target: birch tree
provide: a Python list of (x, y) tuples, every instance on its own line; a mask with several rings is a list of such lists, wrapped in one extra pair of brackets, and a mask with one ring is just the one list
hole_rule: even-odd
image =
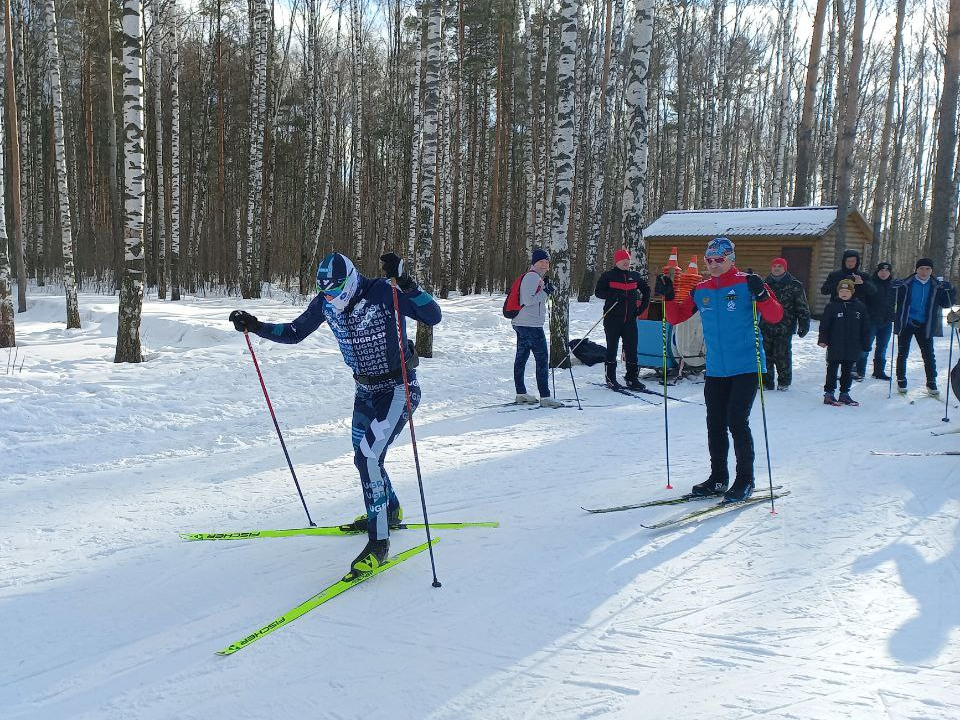
[(644, 278), (648, 275), (647, 251), (642, 232), (646, 193), (649, 134), (647, 107), (651, 49), (653, 36), (654, 0), (639, 0), (636, 5), (632, 34), (632, 48), (627, 73), (626, 109), (629, 125), (627, 136), (627, 165), (623, 191), (622, 230), (623, 246), (632, 252), (633, 265)]
[(124, 160), (124, 264), (118, 311), (118, 328), (115, 362), (142, 363), (140, 331), (144, 286), (143, 282), (144, 266), (145, 136), (145, 111), (144, 107), (142, 9), (141, 0), (124, 0), (122, 23)]
[(855, 12), (854, 25), (851, 39), (851, 54), (846, 81), (845, 99), (842, 110), (842, 126), (837, 145), (837, 219), (835, 239), (834, 259), (837, 266), (846, 247), (846, 221), (850, 208), (850, 186), (859, 109), (860, 89), (860, 72), (863, 54), (863, 38), (865, 7), (865, 0), (855, 0)]
[[(15, 331), (15, 318), (11, 290), (11, 270), (8, 253), (8, 240), (6, 226), (4, 182), (4, 138), (3, 113), (0, 111), (0, 348), (7, 348), (16, 346)], [(12, 88), (8, 82), (5, 91), (12, 92)]]
[(6, 65), (5, 69), (6, 81), (6, 108), (9, 128), (10, 150), (10, 194), (11, 198), (14, 262), (16, 269), (18, 285), (18, 312), (25, 312), (27, 308), (26, 301), (26, 279), (24, 255), (22, 204), (22, 179), (19, 116), (17, 104), (17, 89), (21, 84), (14, 74), (14, 56), (12, 0), (6, 0), (5, 13)]
[(249, 143), (248, 188), (246, 221), (245, 297), (260, 297), (260, 282), (261, 244), (263, 221), (264, 194), (263, 179), (264, 135), (266, 114), (267, 34), (269, 26), (269, 13), (265, 0), (253, 0), (251, 7), (252, 19), (252, 67), (251, 90), (249, 102)]
[(946, 42), (943, 65), (943, 84), (938, 113), (939, 119), (936, 160), (933, 179), (933, 194), (930, 215), (929, 231), (926, 244), (927, 252), (941, 272), (951, 271), (952, 247), (948, 247), (949, 227), (957, 221), (951, 214), (956, 189), (954, 183), (954, 164), (957, 142), (957, 104), (960, 87), (960, 0), (950, 0)]
[(884, 249), (882, 222), (888, 194), (888, 172), (890, 143), (894, 122), (894, 110), (900, 74), (900, 59), (903, 49), (903, 29), (905, 16), (906, 0), (897, 0), (897, 12), (893, 48), (891, 54), (888, 85), (879, 150), (879, 163), (872, 207), (872, 224), (874, 247), (876, 248), (875, 259), (884, 261), (887, 257), (881, 253)]
[(70, 200), (68, 185), (63, 107), (58, 32), (55, 0), (45, 0), (48, 41), (48, 68), (53, 118), (54, 152), (54, 161), (59, 204), (65, 294), (66, 298), (66, 325), (68, 329), (81, 327), (79, 312), (73, 251), (72, 226)]
[[(423, 88), (422, 155), (422, 166), (420, 187), (421, 199), (418, 215), (417, 274), (419, 283), (430, 293), (433, 289), (432, 264), (433, 241), (436, 221), (437, 187), (437, 144), (440, 68), (441, 0), (429, 0), (426, 32), (422, 54), (425, 60), (425, 76)], [(417, 354), (425, 357), (432, 357), (433, 327), (418, 322), (416, 342)]]
[(155, 130), (153, 147), (154, 163), (154, 178), (156, 185), (156, 203), (154, 213), (157, 227), (156, 244), (156, 276), (159, 299), (165, 299), (167, 278), (166, 267), (167, 256), (166, 252), (167, 240), (165, 180), (163, 153), (162, 61), (166, 42), (165, 13), (158, 0), (152, 0), (150, 8), (151, 12), (150, 56), (149, 69), (153, 96), (152, 101), (154, 126)]
[(568, 238), (571, 220), (575, 154), (576, 119), (574, 115), (575, 61), (577, 54), (579, 0), (561, 0), (558, 15), (560, 35), (558, 50), (556, 87), (557, 99), (556, 121), (552, 155), (555, 180), (553, 198), (549, 250), (555, 282), (555, 291), (550, 302), (550, 365), (556, 368), (568, 354), (567, 344), (569, 317), (569, 299), (571, 284)]
[(180, 258), (181, 201), (180, 102), (180, 91), (179, 86), (180, 64), (177, 7), (176, 0), (168, 0), (167, 15), (167, 36), (169, 47), (170, 69), (171, 135), (171, 202), (170, 251), (170, 279), (171, 301), (180, 301), (180, 278), (179, 274)]

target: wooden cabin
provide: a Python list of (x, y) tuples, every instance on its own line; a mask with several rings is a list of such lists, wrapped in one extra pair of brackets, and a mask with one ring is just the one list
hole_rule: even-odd
[[(750, 267), (764, 278), (768, 273), (771, 259), (782, 256), (788, 263), (788, 271), (804, 285), (812, 313), (819, 316), (829, 297), (820, 294), (820, 288), (829, 273), (838, 267), (833, 260), (837, 215), (836, 206), (796, 207), (692, 210), (667, 212), (644, 230), (651, 275), (666, 266), (672, 247), (678, 247), (678, 264), (685, 270), (693, 254), (697, 256), (701, 273), (707, 275), (702, 256), (707, 243), (714, 237), (726, 236), (736, 244), (736, 266), (744, 272)], [(846, 219), (846, 247), (860, 252), (863, 258), (871, 258), (872, 234), (870, 226), (858, 210), (851, 210)]]

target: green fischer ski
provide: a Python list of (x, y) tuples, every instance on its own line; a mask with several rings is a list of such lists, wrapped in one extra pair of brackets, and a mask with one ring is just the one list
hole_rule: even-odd
[[(209, 540), (236, 540), (313, 535), (330, 536), (352, 536), (366, 533), (366, 530), (357, 530), (349, 525), (288, 529), (240, 531), (236, 532), (208, 533), (181, 533), (180, 538), (190, 541)], [(499, 528), (499, 522), (466, 522), (430, 523), (430, 528), (440, 530), (470, 528), (474, 527), (491, 528)], [(421, 523), (403, 523), (398, 526), (390, 527), (391, 531), (399, 529), (422, 529), (426, 526)]]
[(358, 575), (349, 579), (346, 577), (331, 585), (301, 604), (242, 639), (215, 653), (222, 656), (230, 655), (246, 647), (257, 640), (292, 622), (322, 604), (370, 578), (426, 550), (430, 544), (436, 544), (440, 539), (436, 536), (431, 543), (424, 543), (402, 552), (392, 557), (371, 572)]
[[(698, 509), (682, 515), (650, 525), (641, 525), (648, 529), (659, 529), (669, 527), (676, 527), (741, 509), (748, 506), (770, 502), (772, 496), (768, 492), (761, 495), (753, 495), (748, 500), (739, 502), (723, 502), (714, 504), (706, 508)], [(778, 499), (790, 495), (790, 490), (780, 493), (775, 493), (772, 499)]]
[[(689, 493), (678, 497), (660, 499), (634, 504), (603, 508), (590, 509), (581, 506), (582, 509), (589, 513), (594, 514), (616, 512), (643, 508), (683, 504), (689, 502), (705, 500), (718, 499), (719, 495), (696, 495)], [(773, 490), (781, 489), (783, 485), (776, 485)]]

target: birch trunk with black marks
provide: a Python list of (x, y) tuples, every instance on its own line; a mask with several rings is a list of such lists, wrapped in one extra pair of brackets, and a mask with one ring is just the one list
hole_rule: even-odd
[(162, 59), (166, 44), (166, 34), (164, 9), (160, 5), (160, 0), (152, 0), (150, 7), (151, 27), (149, 50), (149, 67), (154, 127), (154, 136), (153, 153), (154, 157), (153, 172), (156, 189), (156, 203), (152, 213), (155, 217), (157, 232), (155, 240), (156, 277), (158, 297), (162, 300), (166, 298), (167, 278), (167, 241), (165, 171), (163, 157)]
[[(15, 329), (15, 317), (11, 291), (11, 269), (8, 253), (8, 239), (6, 225), (4, 181), (4, 140), (3, 113), (0, 111), (0, 348), (8, 348), (16, 346)], [(8, 93), (14, 90), (8, 81), (5, 89)]]
[(14, 265), (16, 269), (18, 285), (18, 312), (26, 312), (26, 277), (24, 251), (22, 201), (21, 136), (17, 98), (18, 88), (22, 86), (22, 80), (15, 78), (14, 67), (14, 56), (12, 0), (5, 0), (5, 14), (6, 104), (10, 143), (10, 186)]
[(557, 53), (557, 76), (556, 83), (557, 105), (552, 156), (555, 182), (553, 196), (549, 250), (555, 290), (550, 303), (550, 367), (558, 367), (568, 355), (567, 341), (569, 330), (569, 300), (571, 285), (569, 239), (570, 218), (572, 207), (577, 120), (574, 114), (575, 62), (577, 56), (579, 0), (561, 0), (558, 15), (560, 35)]
[[(422, 108), (423, 151), (420, 190), (421, 197), (418, 215), (417, 270), (417, 279), (422, 287), (429, 292), (433, 292), (432, 257), (436, 220), (437, 186), (437, 142), (440, 72), (441, 0), (429, 0), (427, 11), (427, 25), (422, 54), (425, 67)], [(416, 338), (417, 354), (423, 357), (432, 357), (433, 327), (418, 322)]]
[(772, 206), (779, 207), (782, 203), (782, 193), (783, 175), (787, 149), (788, 125), (790, 106), (790, 89), (792, 65), (792, 36), (793, 0), (788, 0), (783, 17), (781, 33), (780, 59), (779, 100), (777, 107), (777, 121), (774, 166), (772, 182)]
[(606, 179), (608, 163), (608, 144), (613, 104), (620, 84), (619, 59), (621, 51), (624, 3), (606, 0), (606, 28), (604, 44), (604, 56), (600, 87), (600, 113), (594, 139), (595, 144), (589, 192), (590, 222), (585, 255), (585, 266), (577, 301), (588, 302), (593, 293), (596, 276), (597, 257), (604, 217), (604, 209), (608, 196)]
[(627, 163), (624, 183), (622, 213), (622, 245), (631, 252), (633, 267), (645, 278), (648, 273), (646, 244), (642, 234), (646, 194), (649, 136), (649, 129), (647, 108), (651, 50), (653, 37), (654, 0), (639, 0), (636, 7), (632, 33), (632, 52), (627, 66), (626, 113), (628, 119), (627, 142)]
[(124, 159), (124, 268), (119, 300), (118, 329), (115, 362), (142, 362), (140, 331), (144, 285), (144, 220), (145, 180), (144, 159), (145, 121), (143, 69), (142, 3), (138, 0), (125, 0), (122, 25)]
[(73, 248), (71, 210), (68, 183), (62, 89), (60, 69), (60, 59), (56, 9), (54, 0), (46, 0), (45, 7), (48, 43), (48, 68), (53, 120), (54, 152), (54, 160), (59, 206), (66, 306), (66, 325), (68, 329), (81, 327), (78, 303)]
[(169, 54), (171, 125), (170, 139), (171, 147), (171, 212), (170, 235), (170, 294), (172, 302), (180, 300), (180, 250), (181, 202), (181, 183), (180, 102), (179, 80), (180, 70), (178, 22), (176, 0), (168, 0), (167, 15), (169, 25), (167, 35)]
[(254, 0), (251, 7), (253, 35), (251, 39), (253, 58), (253, 73), (251, 82), (249, 136), (248, 192), (247, 205), (245, 274), (246, 281), (243, 285), (245, 297), (260, 297), (261, 273), (261, 257), (264, 197), (263, 179), (264, 135), (266, 112), (266, 100), (267, 34), (269, 27), (269, 13), (265, 0)]

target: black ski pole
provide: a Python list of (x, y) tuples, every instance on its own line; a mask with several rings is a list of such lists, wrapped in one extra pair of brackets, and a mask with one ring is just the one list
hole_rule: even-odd
[(561, 366), (569, 359), (570, 355), (574, 353), (581, 343), (584, 342), (593, 331), (616, 306), (614, 303), (601, 317), (574, 346), (569, 351), (562, 362), (558, 365)]
[(405, 356), (405, 351), (402, 331), (396, 278), (391, 278), (395, 316), (396, 314), (398, 345), (401, 362), (402, 377), (404, 385), (409, 427), (422, 508), (429, 553), (433, 575), (432, 587), (440, 588), (441, 584), (437, 577), (433, 547), (422, 479), (422, 475), (420, 466), (413, 419), (413, 412)]
[[(581, 404), (572, 368), (572, 362), (568, 362), (568, 368), (570, 373), (571, 381), (578, 407), (581, 412), (583, 408)], [(569, 312), (568, 308), (567, 319), (567, 339), (570, 332), (569, 327), (570, 323)], [(569, 359), (569, 352), (566, 358)]]
[(662, 317), (661, 321), (662, 331), (662, 365), (664, 420), (665, 442), (665, 449), (667, 480), (666, 489), (673, 489), (671, 482), (670, 467), (669, 444), (668, 404), (667, 387), (667, 331), (666, 308), (666, 298), (661, 299), (662, 309)]
[(757, 304), (755, 298), (752, 302), (755, 339), (755, 345), (757, 361), (759, 394), (760, 394), (761, 408), (763, 423), (764, 437), (770, 490), (771, 508), (771, 513), (776, 514), (774, 499), (774, 492), (773, 487), (767, 424), (765, 410), (763, 376), (763, 369), (761, 360), (760, 343), (760, 332), (757, 311)]
[(289, 468), (302, 503), (308, 519), (309, 524), (312, 528), (316, 526), (310, 515), (290, 457), (287, 449), (271, 402), (265, 385), (259, 365), (257, 360), (247, 331), (243, 332), (256, 369), (263, 393), (269, 410)]
[(949, 402), (951, 390), (950, 375), (952, 360), (952, 353), (955, 333), (951, 325), (950, 340), (947, 368), (945, 410), (945, 414), (941, 422), (949, 422)]

